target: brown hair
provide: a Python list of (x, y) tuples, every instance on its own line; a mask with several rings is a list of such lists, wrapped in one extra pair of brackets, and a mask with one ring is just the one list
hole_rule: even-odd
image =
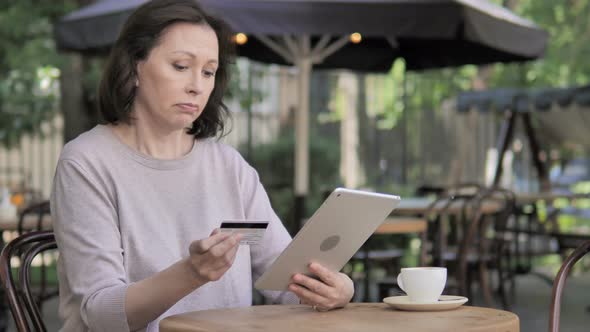
[(98, 95), (99, 109), (105, 120), (109, 123), (130, 122), (130, 111), (136, 94), (137, 64), (148, 57), (151, 50), (157, 45), (164, 30), (174, 23), (185, 22), (210, 26), (215, 31), (219, 46), (219, 63), (215, 78), (215, 86), (204, 109), (187, 133), (199, 138), (211, 137), (225, 133), (225, 119), (229, 116), (229, 112), (222, 100), (229, 81), (229, 67), (233, 61), (234, 55), (234, 45), (231, 41), (232, 34), (228, 25), (221, 20), (205, 13), (194, 0), (154, 0), (146, 3), (133, 12), (127, 20), (111, 52), (100, 83)]

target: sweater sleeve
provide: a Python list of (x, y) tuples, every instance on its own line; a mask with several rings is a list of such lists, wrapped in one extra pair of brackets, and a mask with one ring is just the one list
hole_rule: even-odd
[(123, 262), (123, 255), (115, 199), (109, 195), (106, 184), (101, 179), (94, 177), (74, 160), (63, 159), (58, 163), (51, 196), (51, 207), (54, 230), (60, 253), (61, 266), (64, 270), (65, 280), (60, 280), (60, 284), (66, 283), (72, 294), (74, 303), (78, 304), (82, 319), (91, 331), (129, 331), (125, 309), (125, 298), (128, 285)]
[[(262, 241), (259, 245), (251, 247), (251, 253), (253, 280), (256, 281), (270, 266), (291, 241), (291, 237), (278, 217), (272, 208), (267, 194), (260, 181), (257, 172), (250, 166), (246, 164), (245, 169), (245, 175), (242, 179), (242, 190), (246, 215), (247, 219), (266, 220), (270, 222)], [(263, 295), (274, 303), (293, 304), (299, 303), (298, 297), (294, 294), (290, 292), (268, 291), (262, 291)]]

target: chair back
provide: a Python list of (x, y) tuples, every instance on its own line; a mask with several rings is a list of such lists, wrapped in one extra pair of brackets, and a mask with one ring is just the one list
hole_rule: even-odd
[(573, 253), (566, 258), (557, 274), (553, 285), (551, 305), (550, 309), (549, 330), (551, 332), (558, 332), (559, 328), (560, 318), (561, 300), (568, 275), (575, 263), (579, 261), (583, 256), (590, 252), (590, 240), (585, 242), (575, 249)]
[[(428, 215), (434, 235), (432, 256), (434, 265), (439, 266), (446, 266), (449, 262), (454, 269), (453, 274), (457, 283), (457, 293), (471, 298), (471, 276), (475, 271), (479, 274), (481, 286), (484, 290), (485, 301), (489, 306), (493, 304), (491, 290), (488, 285), (490, 280), (486, 275), (488, 266), (498, 265), (506, 244), (495, 229), (501, 229), (513, 214), (515, 197), (512, 192), (499, 188), (488, 188), (473, 184), (466, 184), (451, 188), (431, 204)], [(503, 306), (508, 307), (503, 284), (501, 283)], [(510, 274), (498, 269), (503, 277)], [(494, 211), (489, 211), (488, 205), (494, 205)], [(451, 242), (455, 244), (449, 246)]]
[[(46, 217), (50, 215), (50, 204), (49, 200), (45, 200), (31, 204), (21, 211), (19, 215), (19, 220), (17, 226), (17, 231), (19, 235), (20, 235), (27, 231), (35, 230), (39, 230), (47, 229), (45, 221)], [(26, 218), (29, 216), (34, 216), (36, 223), (34, 224), (30, 224), (30, 219)]]
[(480, 189), (477, 185), (463, 184), (448, 188), (433, 201), (427, 209), (427, 213), (425, 215), (432, 227), (429, 227), (429, 237), (432, 244), (432, 263), (437, 266), (445, 266), (442, 256), (449, 242), (460, 245), (465, 241), (464, 235), (468, 230), (468, 226), (466, 222), (477, 208), (473, 203), (478, 203), (477, 199)]
[(425, 216), (429, 224), (427, 238), (423, 243), (421, 257), (426, 257), (430, 250), (431, 265), (445, 267), (451, 261), (445, 256), (452, 251), (456, 258), (452, 259), (455, 266), (454, 273), (457, 283), (457, 294), (467, 295), (467, 259), (464, 248), (468, 247), (473, 238), (471, 222), (473, 215), (478, 208), (481, 187), (474, 184), (461, 184), (448, 188), (433, 201), (427, 209)]
[[(0, 277), (16, 327), (19, 332), (28, 331), (47, 331), (38, 307), (31, 291), (30, 278), (30, 268), (34, 257), (44, 251), (58, 248), (52, 231), (36, 231), (27, 233), (18, 237), (7, 244), (2, 251), (0, 258)], [(12, 271), (11, 257), (20, 257), (21, 263), (18, 272), (16, 281)]]

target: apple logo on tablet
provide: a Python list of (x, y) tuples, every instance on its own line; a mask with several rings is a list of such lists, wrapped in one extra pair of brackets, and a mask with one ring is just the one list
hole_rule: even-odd
[(340, 236), (336, 235), (334, 235), (329, 237), (328, 237), (322, 241), (321, 245), (320, 246), (320, 250), (323, 252), (328, 251), (332, 249), (337, 246), (340, 240)]

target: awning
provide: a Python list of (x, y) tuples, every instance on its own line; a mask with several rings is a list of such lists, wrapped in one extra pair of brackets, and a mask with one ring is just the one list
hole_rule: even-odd
[(487, 112), (505, 112), (510, 111), (520, 113), (532, 113), (539, 140), (544, 143), (575, 144), (590, 148), (590, 85), (565, 88), (548, 88), (528, 89), (524, 88), (500, 89), (461, 93), (457, 99), (457, 108), (460, 113), (472, 111)]

